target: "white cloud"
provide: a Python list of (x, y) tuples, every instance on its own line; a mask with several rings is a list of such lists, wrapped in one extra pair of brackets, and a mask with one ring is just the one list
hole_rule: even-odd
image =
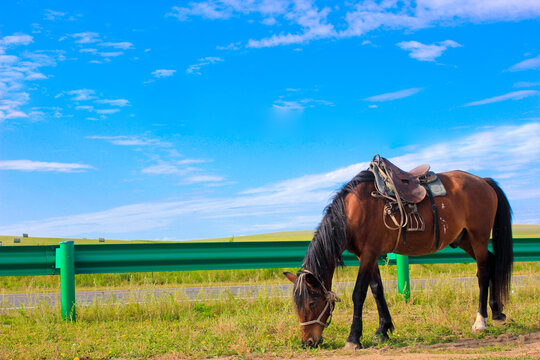
[(421, 61), (434, 61), (436, 58), (441, 56), (443, 52), (449, 48), (461, 47), (463, 46), (452, 40), (443, 41), (431, 44), (423, 44), (419, 42), (415, 41), (405, 41), (395, 44), (402, 49), (410, 52), (409, 55), (411, 57)]
[(540, 55), (537, 56), (533, 58), (527, 59), (518, 63), (514, 65), (509, 68), (510, 71), (520, 71), (527, 70), (536, 69), (540, 68)]
[[(37, 81), (47, 79), (47, 76), (41, 72), (41, 68), (56, 65), (57, 61), (61, 61), (64, 59), (61, 51), (57, 51), (49, 52), (40, 50), (30, 51), (20, 47), (26, 46), (33, 42), (33, 36), (17, 33), (0, 38), (0, 122), (6, 120), (15, 119), (30, 118), (23, 108), (30, 100), (30, 93), (28, 92), (29, 82)], [(18, 52), (16, 56), (9, 52)]]
[(98, 52), (98, 56), (99, 55), (105, 58), (116, 57), (120, 56), (124, 54), (124, 52), (120, 51), (117, 51), (113, 52)]
[(403, 98), (411, 96), (416, 94), (422, 90), (422, 88), (409, 88), (411, 89), (406, 89), (394, 92), (386, 93), (365, 98), (364, 100), (366, 101), (375, 102), (385, 102), (389, 101)]
[(332, 102), (324, 100), (314, 99), (309, 98), (296, 100), (285, 100), (282, 98), (276, 100), (272, 106), (276, 109), (284, 111), (298, 111), (302, 112), (306, 108), (312, 108), (319, 105), (328, 106), (332, 107), (335, 105)]
[[(67, 36), (76, 40), (74, 42), (80, 46), (94, 46), (90, 48), (81, 47), (78, 52), (94, 55), (103, 58), (99, 60), (93, 59), (88, 62), (92, 63), (96, 63), (100, 64), (104, 62), (109, 62), (113, 58), (118, 57), (126, 53), (123, 51), (99, 51), (96, 47), (119, 49), (120, 50), (129, 50), (134, 49), (134, 45), (130, 42), (125, 41), (117, 42), (103, 41), (99, 33), (93, 32), (83, 32), (79, 33), (71, 34)], [(67, 37), (63, 37), (61, 40), (65, 39)], [(111, 49), (103, 49), (106, 50), (113, 50)]]
[(65, 12), (54, 11), (49, 9), (45, 9), (44, 14), (44, 19), (47, 20), (52, 21), (64, 18), (66, 14)]
[(172, 164), (164, 163), (159, 163), (161, 164), (153, 165), (145, 168), (140, 172), (147, 174), (165, 175), (174, 174), (183, 174), (184, 172), (178, 168), (178, 166)]
[(523, 81), (521, 82), (517, 82), (512, 85), (515, 87), (520, 88), (529, 87), (533, 87), (540, 86), (540, 82), (527, 82)]
[(220, 0), (189, 1), (186, 6), (180, 7), (175, 6), (166, 16), (172, 16), (183, 22), (195, 17), (200, 17), (211, 20), (222, 20), (258, 14), (261, 22), (271, 25), (296, 27), (296, 31), (283, 32), (258, 39), (249, 39), (245, 46), (255, 48), (268, 47), (293, 44), (300, 44), (319, 39), (336, 39), (360, 36), (377, 29), (416, 30), (433, 26), (454, 26), (469, 22), (476, 23), (499, 21), (513, 21), (540, 17), (540, 3), (536, 0), (494, 1), (450, 0), (419, 0), (415, 2), (392, 0), (377, 1), (346, 2), (337, 6), (319, 8), (314, 0), (258, 0), (242, 1)]
[(29, 35), (21, 33), (17, 33), (13, 35), (4, 36), (4, 37), (0, 39), (0, 46), (14, 46), (27, 45), (33, 42), (33, 37)]
[(518, 91), (511, 92), (506, 94), (485, 99), (468, 103), (462, 106), (466, 107), (471, 106), (475, 106), (489, 104), (503, 101), (508, 100), (519, 100), (527, 97), (539, 95), (540, 92), (536, 90), (522, 90)]
[(72, 96), (71, 100), (76, 101), (84, 101), (94, 99), (96, 98), (95, 93), (95, 91), (91, 89), (77, 89), (79, 90), (74, 90), (66, 91), (65, 93)]
[(129, 101), (125, 99), (100, 99), (95, 101), (96, 103), (105, 104), (113, 106), (123, 107), (129, 105)]
[(120, 109), (94, 109), (95, 112), (101, 115), (108, 115), (116, 113), (120, 111)]
[(36, 171), (39, 172), (82, 172), (93, 168), (92, 166), (84, 164), (74, 163), (43, 162), (39, 161), (25, 160), (4, 160), (0, 162), (0, 170)]
[(186, 70), (186, 73), (190, 74), (201, 75), (200, 71), (201, 67), (219, 62), (223, 62), (224, 61), (222, 58), (218, 57), (205, 57), (200, 59), (199, 59), (197, 63), (189, 66)]
[(175, 74), (176, 70), (166, 69), (160, 69), (152, 72), (152, 75), (157, 78), (171, 77), (172, 76)]
[(99, 34), (94, 32), (83, 32), (81, 33), (75, 33), (70, 35), (71, 37), (76, 39), (75, 42), (79, 44), (87, 44), (101, 42)]
[(209, 175), (199, 175), (195, 176), (191, 176), (186, 178), (185, 181), (188, 183), (196, 183), (215, 182), (221, 182), (225, 180), (225, 178), (221, 176)]
[(156, 139), (154, 139), (142, 136), (134, 136), (121, 135), (117, 136), (89, 136), (86, 138), (91, 139), (104, 140), (114, 145), (125, 146), (152, 146), (169, 147), (172, 145), (168, 142), (166, 142)]
[[(119, 112), (121, 107), (130, 106), (128, 99), (99, 99), (96, 94), (95, 90), (89, 89), (79, 89), (77, 90), (73, 90), (58, 94), (56, 97), (60, 97), (64, 93), (71, 96), (71, 100), (77, 102), (77, 104), (75, 107), (76, 110), (84, 110), (96, 113), (100, 115), (102, 119), (106, 118), (106, 115), (110, 115)], [(91, 100), (97, 104), (102, 104), (116, 107), (117, 108), (101, 109), (97, 108), (93, 105), (85, 104), (79, 104), (82, 102), (86, 102)], [(92, 121), (96, 119), (91, 118)]]
[(133, 44), (129, 42), (115, 42), (117, 43), (111, 42), (104, 42), (99, 45), (104, 46), (106, 46), (125, 50), (134, 48)]
[[(174, 223), (180, 226), (184, 222), (191, 222), (203, 219), (207, 224), (212, 224), (211, 220), (231, 217), (250, 219), (251, 226), (258, 226), (257, 231), (271, 230), (291, 218), (304, 217), (312, 221), (302, 221), (302, 228), (314, 228), (333, 191), (362, 170), (367, 169), (369, 158), (365, 161), (319, 174), (307, 175), (245, 190), (237, 195), (202, 199), (178, 201), (149, 202), (116, 207), (103, 211), (24, 222), (0, 226), (0, 234), (15, 234), (25, 231), (44, 236), (76, 236), (82, 234), (118, 234), (148, 230), (154, 231)], [(400, 167), (409, 169), (421, 163), (430, 163), (433, 170), (438, 172), (459, 169), (498, 180), (511, 201), (516, 222), (525, 221), (540, 222), (540, 202), (536, 201), (532, 206), (524, 202), (540, 198), (540, 189), (537, 179), (540, 162), (540, 123), (530, 123), (519, 126), (501, 126), (452, 140), (425, 146), (422, 150), (391, 158)], [(246, 227), (242, 221), (235, 220), (230, 227), (236, 234)], [(519, 180), (506, 176), (509, 172), (520, 173)], [(296, 227), (292, 223), (288, 229)], [(523, 200), (524, 195), (530, 199)]]

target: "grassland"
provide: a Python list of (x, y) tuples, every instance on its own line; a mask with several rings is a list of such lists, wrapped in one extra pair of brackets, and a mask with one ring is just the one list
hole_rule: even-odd
[[(250, 235), (235, 236), (219, 238), (192, 240), (186, 240), (190, 242), (196, 241), (209, 242), (223, 242), (264, 241), (308, 241), (312, 239), (314, 231), (309, 230), (299, 231), (279, 232)], [(3, 246), (32, 245), (55, 245), (62, 241), (72, 240), (77, 244), (101, 244), (98, 239), (61, 238), (29, 237), (0, 235), (0, 240)], [(540, 225), (519, 225), (513, 225), (513, 234), (515, 238), (534, 237), (540, 238)], [(105, 239), (104, 243), (108, 244), (162, 242), (170, 242), (172, 241), (141, 240), (123, 240)], [(13, 238), (20, 238), (21, 244), (15, 244)]]
[[(41, 303), (35, 308), (4, 310), (0, 315), (0, 359), (55, 359), (164, 358), (205, 358), (227, 356), (249, 359), (255, 357), (296, 357), (348, 355), (342, 349), (350, 325), (352, 310), (351, 293), (345, 292), (335, 312), (332, 326), (326, 330), (324, 347), (316, 350), (300, 349), (299, 327), (290, 299), (270, 296), (239, 300), (225, 294), (218, 300), (191, 302), (178, 296), (160, 299), (150, 298), (143, 302), (133, 301), (126, 306), (109, 302), (78, 307), (78, 322), (70, 323), (60, 320), (60, 310)], [(413, 291), (410, 303), (405, 303), (394, 290), (387, 291), (387, 299), (397, 328), (388, 346), (394, 350), (407, 346), (407, 351), (415, 351), (415, 346), (452, 342), (459, 339), (480, 338), (502, 334), (526, 334), (539, 331), (538, 308), (540, 301), (540, 287), (537, 276), (540, 272), (540, 263), (515, 263), (515, 274), (532, 275), (525, 286), (514, 289), (506, 313), (512, 319), (505, 328), (489, 327), (485, 335), (474, 335), (470, 331), (477, 305), (478, 289), (444, 281), (449, 277), (475, 276), (476, 264), (411, 265), (411, 278), (440, 278), (439, 283), (430, 289)], [(166, 272), (152, 273), (76, 275), (77, 290), (116, 288), (141, 288), (283, 283), (282, 269), (262, 269), (257, 270)], [(37, 276), (33, 277), (0, 277), (0, 292), (22, 292), (59, 291), (59, 276)], [(375, 304), (370, 295), (366, 303), (363, 346), (379, 349), (372, 339), (378, 321)], [(266, 234), (234, 238), (233, 241), (310, 240), (312, 232), (300, 232)], [(355, 281), (357, 266), (337, 270), (334, 281)], [(517, 236), (540, 237), (540, 226), (519, 226), (514, 230)], [(396, 267), (384, 265), (381, 269), (383, 280), (396, 279)], [(66, 239), (20, 238), (24, 242), (34, 241), (41, 244), (57, 243)], [(492, 344), (474, 351), (488, 356), (494, 349)], [(98, 243), (95, 239), (72, 239), (78, 243)], [(230, 238), (212, 239), (212, 241), (232, 241)]]
[[(247, 359), (260, 356), (305, 358), (311, 356), (323, 357), (349, 354), (342, 349), (350, 326), (352, 308), (351, 293), (341, 293), (343, 301), (337, 305), (332, 325), (325, 331), (325, 341), (321, 349), (307, 350), (301, 348), (299, 325), (290, 299), (268, 296), (251, 299), (233, 299), (225, 295), (219, 300), (192, 302), (176, 297), (119, 305), (112, 302), (78, 308), (78, 321), (74, 323), (61, 321), (59, 309), (52, 309), (45, 304), (36, 308), (5, 311), (0, 317), (0, 359), (98, 359), (121, 358), (138, 359), (207, 358), (225, 356)], [(501, 334), (525, 334), (539, 331), (538, 306), (540, 299), (540, 286), (536, 279), (514, 290), (505, 311), (512, 320), (504, 328), (489, 326), (485, 335), (473, 335), (470, 329), (476, 313), (478, 288), (442, 281), (427, 290), (413, 292), (410, 303), (405, 303), (395, 291), (387, 291), (387, 297), (396, 328), (391, 340), (385, 347), (394, 349), (408, 346), (407, 351), (415, 351), (415, 346), (453, 342), (461, 339), (480, 338)], [(364, 310), (364, 347), (378, 348), (372, 338), (378, 323), (376, 304), (369, 295)], [(500, 350), (491, 344), (473, 349), (477, 355)]]

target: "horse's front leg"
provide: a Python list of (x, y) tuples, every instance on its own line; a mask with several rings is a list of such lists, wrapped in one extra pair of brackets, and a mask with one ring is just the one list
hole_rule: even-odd
[(362, 258), (355, 286), (352, 297), (354, 306), (353, 319), (350, 332), (345, 347), (347, 349), (357, 349), (361, 348), (360, 338), (362, 335), (362, 314), (363, 306), (366, 296), (368, 287), (371, 279), (373, 268), (373, 263), (370, 264)]
[(378, 264), (375, 262), (375, 268), (372, 274), (370, 285), (371, 290), (376, 302), (379, 315), (379, 326), (375, 333), (377, 340), (383, 342), (389, 339), (388, 335), (388, 331), (393, 332), (394, 327), (388, 307), (385, 298), (383, 286)]

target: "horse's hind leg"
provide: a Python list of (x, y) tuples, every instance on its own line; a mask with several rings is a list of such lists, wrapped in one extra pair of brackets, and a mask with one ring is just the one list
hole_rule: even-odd
[(489, 288), (490, 292), (489, 297), (489, 304), (492, 310), (492, 314), (494, 325), (504, 325), (506, 319), (506, 315), (502, 311), (504, 306), (495, 288), (496, 284), (494, 280), (495, 272), (495, 255), (489, 251), (488, 255), (489, 259), (489, 265), (490, 277)]
[(473, 332), (479, 331), (483, 331), (486, 329), (487, 321), (487, 307), (490, 279), (490, 269), (488, 245), (489, 239), (489, 231), (486, 235), (482, 232), (477, 232), (469, 231), (467, 235), (471, 244), (477, 264), (477, 273), (479, 289), (479, 306), (476, 320), (472, 327)]
[(393, 332), (394, 328), (392, 321), (385, 298), (383, 286), (381, 278), (378, 264), (376, 262), (375, 268), (372, 274), (370, 285), (371, 290), (376, 302), (379, 315), (379, 326), (375, 333), (376, 337), (381, 341), (385, 341), (390, 338), (388, 336), (388, 331)]

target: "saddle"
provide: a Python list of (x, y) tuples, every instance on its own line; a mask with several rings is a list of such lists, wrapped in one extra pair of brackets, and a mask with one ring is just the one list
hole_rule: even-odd
[[(383, 218), (385, 226), (389, 229), (394, 230), (398, 230), (398, 234), (393, 252), (397, 249), (402, 232), (405, 244), (406, 240), (406, 231), (424, 231), (425, 227), (424, 219), (418, 211), (417, 204), (421, 202), (428, 196), (431, 202), (433, 212), (435, 221), (435, 229), (436, 249), (438, 249), (440, 236), (439, 231), (439, 224), (438, 211), (433, 198), (432, 185), (436, 186), (437, 192), (435, 195), (444, 196), (446, 193), (442, 184), (435, 173), (429, 171), (430, 166), (426, 164), (418, 166), (408, 172), (401, 169), (385, 158), (375, 155), (370, 165), (369, 170), (374, 174), (376, 191), (372, 192), (372, 196), (385, 199), (386, 203), (384, 209)], [(389, 225), (386, 218), (390, 218), (395, 225)], [(399, 218), (396, 216), (399, 211)]]
[(387, 171), (389, 176), (392, 178), (395, 189), (402, 200), (415, 204), (420, 203), (425, 197), (427, 193), (426, 188), (421, 184), (420, 179), (421, 177), (425, 177), (430, 168), (430, 165), (424, 164), (416, 167), (408, 172), (401, 169), (389, 161), (388, 159), (380, 158), (380, 166), (384, 167)]

